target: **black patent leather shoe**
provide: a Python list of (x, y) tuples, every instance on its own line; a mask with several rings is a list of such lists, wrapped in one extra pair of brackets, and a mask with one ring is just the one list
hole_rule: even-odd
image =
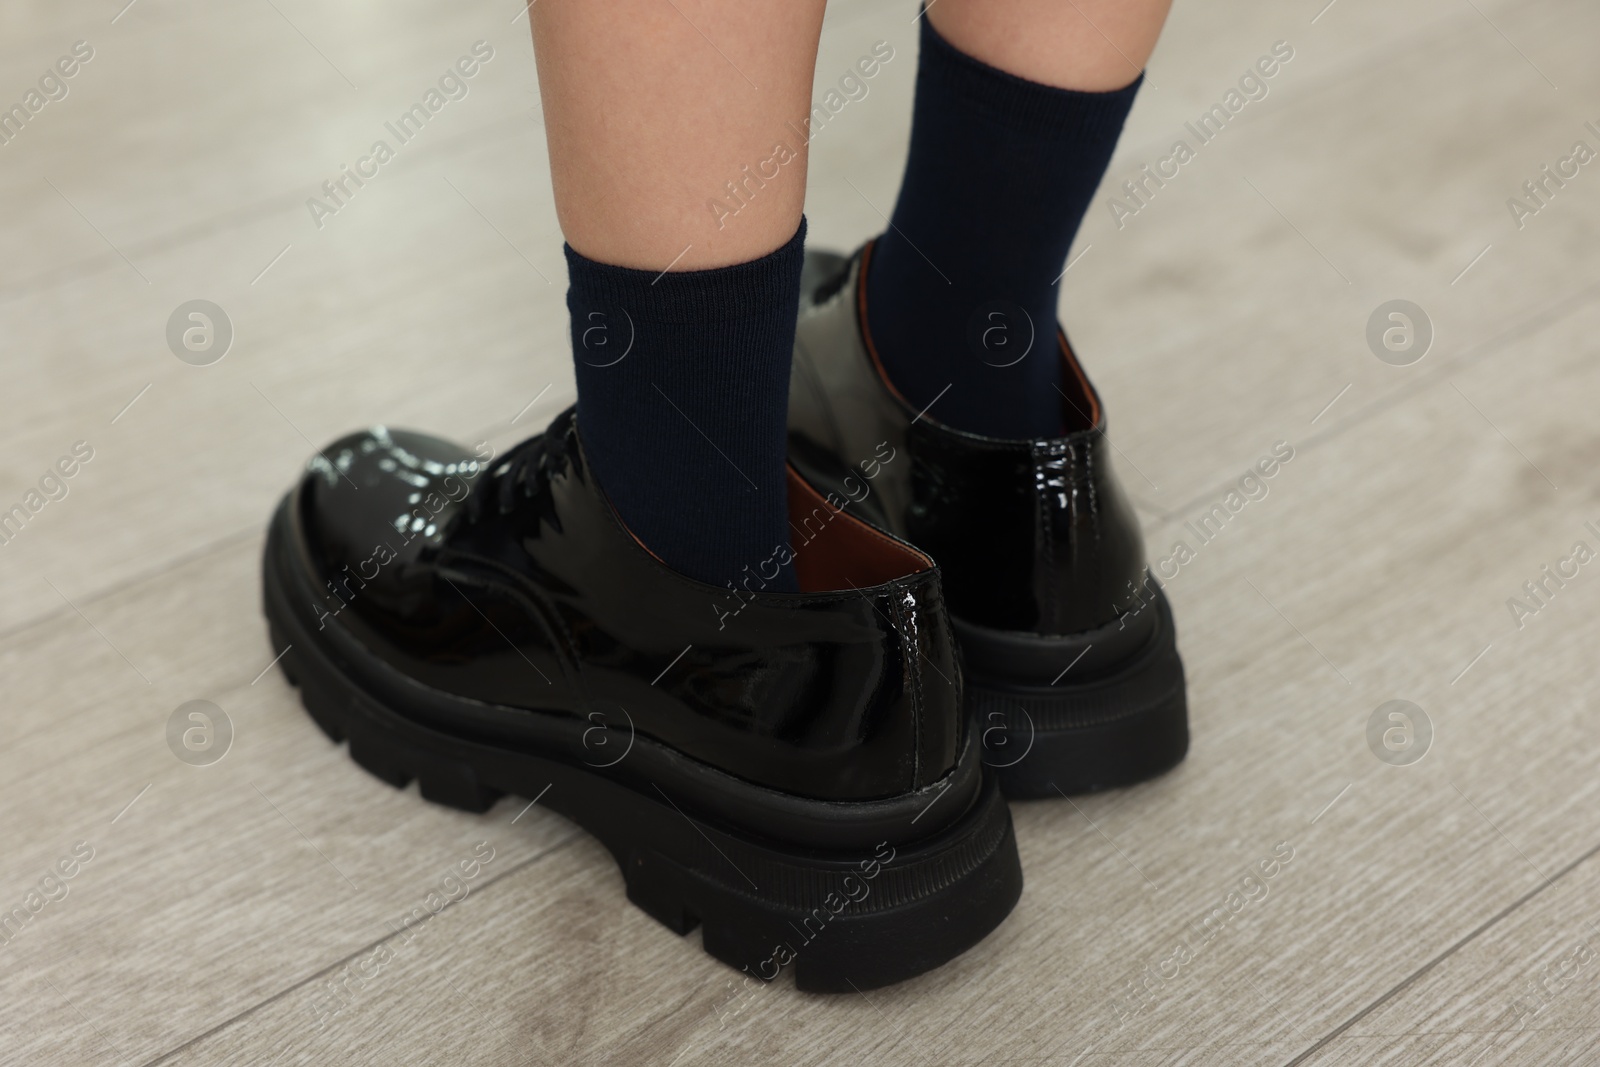
[(996, 769), (1006, 794), (1016, 797), (1050, 796), (1130, 784), (1166, 771), (1182, 760), (1188, 744), (1184, 677), (1167, 600), (1148, 573), (1137, 519), (1112, 473), (1100, 401), (1062, 334), (1056, 338), (1064, 365), (1064, 437), (1000, 441), (940, 425), (935, 410), (917, 412), (888, 384), (866, 328), (864, 275), (873, 250), (870, 244), (852, 258), (808, 252), (791, 387), (789, 426), (790, 461), (810, 483), (849, 502), (848, 509), (928, 552), (943, 571), (949, 609), (966, 665), (966, 698), (988, 764)]
[(416, 779), (425, 798), (480, 812), (506, 793), (537, 799), (598, 836), (619, 862), (631, 901), (681, 935), (700, 925), (706, 952), (767, 981), (790, 964), (801, 989), (842, 992), (907, 979), (956, 956), (996, 927), (1019, 897), (1021, 877), (1009, 814), (961, 714), (960, 671), (937, 570), (924, 554), (844, 513), (791, 473), (790, 505), (807, 530), (792, 550), (801, 594), (763, 592), (788, 547), (753, 565), (737, 589), (709, 586), (670, 571), (625, 530), (589, 472), (570, 410), (542, 434), (493, 459), (430, 436), (379, 428), (341, 438), (317, 457), (274, 515), (264, 557), (264, 605), (276, 651), (314, 720), (362, 766), (397, 787)]

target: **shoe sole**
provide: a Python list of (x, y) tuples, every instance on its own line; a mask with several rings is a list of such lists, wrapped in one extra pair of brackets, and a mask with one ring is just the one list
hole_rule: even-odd
[(1142, 645), (1125, 658), (1072, 681), (1047, 685), (1031, 684), (988, 670), (1020, 636), (1028, 641), (1032, 656), (1041, 652), (1067, 676), (1078, 659), (1092, 650), (1094, 642), (1084, 636), (1057, 638), (987, 631), (956, 620), (955, 628), (966, 664), (966, 705), (983, 740), (984, 761), (996, 775), (1006, 797), (1025, 799), (1087, 793), (1139, 783), (1173, 769), (1186, 755), (1189, 742), (1185, 676), (1176, 645), (1171, 609), (1159, 591), (1154, 599), (1155, 628)]
[[(377, 659), (352, 665), (350, 648), (334, 649), (290, 602), (315, 603), (290, 554), (287, 506), (275, 515), (264, 555), (264, 608), (274, 649), (290, 646), (278, 662), (311, 717), (332, 741), (346, 743), (356, 764), (398, 789), (416, 780), (425, 800), (480, 813), (507, 794), (534, 799), (584, 828), (609, 850), (620, 868), (628, 899), (678, 935), (701, 928), (703, 947), (711, 956), (766, 982), (791, 967), (799, 990), (840, 993), (883, 986), (918, 976), (962, 954), (999, 925), (1020, 898), (1022, 879), (1010, 815), (992, 776), (984, 773), (971, 805), (948, 826), (913, 839), (840, 849), (797, 844), (732, 826), (699, 810), (686, 811), (655, 784), (648, 790), (611, 769), (587, 766), (571, 757), (581, 746), (513, 749), (426, 724), (356, 679), (386, 670), (421, 699), (458, 700), (414, 682)], [(861, 836), (859, 809), (873, 809), (878, 802), (828, 802), (791, 798), (811, 818), (813, 839), (835, 819), (848, 838)], [(587, 724), (570, 716), (523, 711), (519, 714), (583, 731)]]

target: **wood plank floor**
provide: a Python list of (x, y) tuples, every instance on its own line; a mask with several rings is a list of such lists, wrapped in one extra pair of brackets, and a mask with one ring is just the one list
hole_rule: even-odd
[[(374, 421), (508, 444), (572, 400), (560, 249), (525, 17), (519, 0), (388, 4), (20, 0), (0, 10), (0, 105), (9, 106), (81, 40), (94, 54), (0, 154), (0, 509), (18, 501), (80, 441), (93, 457), (0, 553), (1, 911), (17, 906), (64, 860), (75, 873), (0, 952), (0, 1064), (1270, 1064), (1589, 1064), (1600, 1032), (1600, 733), (1594, 689), (1600, 582), (1588, 566), (1518, 619), (1506, 603), (1580, 542), (1600, 550), (1600, 423), (1600, 163), (1585, 166), (1519, 227), (1506, 202), (1581, 142), (1600, 149), (1600, 9), (1582, 0), (1179, 2), (1062, 287), (1065, 320), (1110, 406), (1112, 439), (1179, 617), (1195, 740), (1182, 768), (1139, 789), (1013, 807), (1028, 883), (1014, 916), (966, 957), (906, 985), (843, 998), (752, 987), (627, 904), (612, 861), (571, 823), (518, 799), (477, 818), (429, 805), (366, 776), (314, 728), (276, 669), (259, 612), (258, 565), (266, 516), (313, 447)], [(896, 57), (814, 142), (808, 209), (814, 243), (848, 248), (880, 228), (899, 179), (915, 65), (914, 4), (837, 0), (824, 27), (819, 87), (883, 39)], [(319, 229), (304, 203), (480, 39), (494, 58), (397, 158)], [(1294, 58), (1180, 173), (1137, 203), (1119, 192), (1280, 40)], [(218, 704), (235, 732), (227, 758), (200, 768), (175, 760), (164, 733), (174, 709), (192, 699)], [(192, 298), (223, 306), (235, 337), (221, 362), (191, 367), (167, 350), (167, 318)], [(1391, 699), (1423, 708), (1434, 733), (1426, 758), (1402, 767), (1379, 761), (1367, 742), (1369, 719)], [(1395, 298), (1424, 308), (1433, 342), (1419, 362), (1392, 366), (1368, 347), (1368, 317)], [(1196, 525), (1274, 447), (1294, 456), (1214, 537)], [(1236, 913), (1225, 904), (1248, 866), (1292, 855)], [(396, 931), (406, 914), (440, 895), (456, 899), (411, 937)], [(1189, 932), (1221, 903), (1229, 921), (1204, 942)]]

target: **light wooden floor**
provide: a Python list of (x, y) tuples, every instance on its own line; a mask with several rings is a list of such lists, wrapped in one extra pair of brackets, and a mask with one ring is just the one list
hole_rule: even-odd
[[(0, 105), (10, 106), (79, 39), (95, 54), (0, 154), (0, 509), (19, 501), (80, 440), (94, 456), (0, 553), (1, 912), (22, 906), (60, 860), (76, 872), (0, 951), (0, 1060), (20, 1064), (1256, 1064), (1589, 1063), (1600, 1032), (1600, 733), (1592, 687), (1600, 637), (1600, 564), (1589, 563), (1518, 624), (1506, 602), (1582, 542), (1600, 550), (1600, 423), (1600, 163), (1583, 167), (1519, 230), (1505, 201), (1582, 141), (1600, 149), (1600, 10), (1585, 0), (1182, 0), (1063, 285), (1067, 323), (1110, 404), (1112, 434), (1158, 561), (1185, 540), (1194, 553), (1169, 582), (1191, 683), (1194, 749), (1179, 771), (1136, 790), (1014, 808), (1028, 884), (1014, 916), (964, 959), (901, 987), (834, 999), (738, 985), (730, 971), (627, 905), (612, 861), (565, 820), (509, 800), (481, 818), (436, 808), (367, 777), (312, 726), (272, 661), (259, 611), (257, 564), (266, 514), (315, 444), (374, 421), (510, 443), (571, 400), (561, 259), (526, 25), (516, 0), (321, 4), (303, 1), (16, 3), (0, 7)], [(838, 0), (824, 33), (819, 86), (884, 38), (896, 59), (814, 142), (809, 214), (816, 243), (848, 247), (879, 228), (896, 190), (915, 64), (914, 6), (904, 0)], [(480, 38), (496, 50), (471, 87), (319, 230), (304, 203)], [(1106, 202), (1281, 39), (1295, 55), (1226, 129), (1118, 229)], [(237, 335), (221, 363), (190, 367), (167, 350), (168, 315), (196, 297), (222, 305)], [(236, 734), (225, 759), (200, 768), (176, 760), (164, 734), (174, 708), (197, 698), (222, 707)], [(1368, 315), (1397, 297), (1425, 308), (1436, 336), (1421, 362), (1392, 367), (1368, 350)], [(1424, 708), (1436, 736), (1421, 762), (1391, 767), (1368, 749), (1368, 717), (1393, 698)], [(1206, 545), (1188, 527), (1281, 440), (1294, 458)], [(1234, 913), (1227, 895), (1275, 847), (1294, 858)], [(469, 891), (407, 941), (394, 928), (432, 893)], [(484, 840), (494, 855), (463, 888), (442, 880)], [(1219, 904), (1226, 922), (1208, 939), (1193, 930)]]

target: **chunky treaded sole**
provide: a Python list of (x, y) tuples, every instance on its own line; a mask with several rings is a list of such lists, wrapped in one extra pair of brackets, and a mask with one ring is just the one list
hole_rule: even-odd
[(374, 698), (323, 648), (285, 596), (275, 546), (276, 522), (264, 563), (265, 609), (275, 650), (291, 645), (279, 662), (312, 718), (332, 740), (347, 742), (351, 757), (375, 776), (401, 789), (416, 779), (424, 799), (474, 812), (484, 812), (505, 794), (533, 798), (583, 827), (605, 845), (619, 864), (629, 900), (680, 936), (700, 927), (705, 952), (764, 981), (791, 967), (799, 989), (817, 992), (852, 992), (909, 979), (955, 958), (996, 928), (1020, 898), (1022, 878), (1010, 816), (992, 776), (985, 774), (975, 800), (955, 822), (919, 840), (840, 851), (819, 851), (734, 831), (686, 812), (658, 788), (649, 793), (549, 754), (510, 750), (425, 727)]
[[(1092, 792), (1137, 783), (1164, 773), (1183, 760), (1189, 745), (1185, 678), (1176, 645), (1172, 617), (1164, 596), (1157, 595), (1151, 609), (1159, 612), (1156, 629), (1147, 642), (1119, 665), (1081, 681), (1072, 680), (1070, 671), (1054, 685), (1027, 684), (983, 674), (969, 666), (966, 676), (966, 704), (983, 741), (984, 762), (996, 773), (1005, 796), (1026, 799)], [(957, 627), (968, 663), (986, 658), (982, 635), (970, 627)], [(1056, 661), (1066, 666), (1082, 651), (1082, 642), (1064, 638)]]

